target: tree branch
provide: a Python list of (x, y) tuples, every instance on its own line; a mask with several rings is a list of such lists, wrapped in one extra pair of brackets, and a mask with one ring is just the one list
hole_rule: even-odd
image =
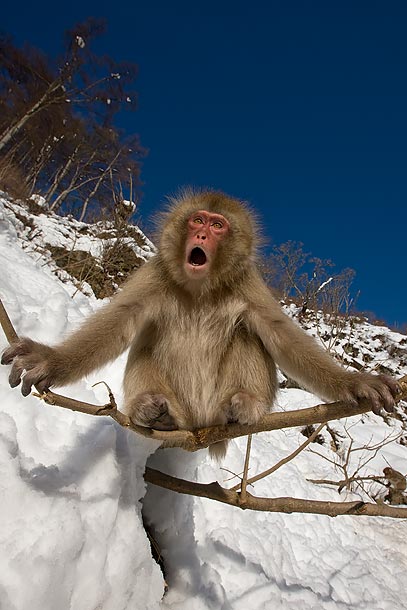
[(246, 501), (247, 495), (248, 473), (249, 468), (250, 456), (252, 438), (252, 434), (249, 434), (247, 440), (247, 446), (244, 466), (243, 477), (241, 482), (239, 485), (240, 488), (241, 486), (240, 497), (242, 503)]
[[(251, 484), (259, 480), (268, 476), (293, 459), (311, 443), (315, 440), (318, 435), (326, 425), (326, 423), (322, 423), (307, 439), (304, 443), (303, 443), (293, 452), (289, 455), (282, 459), (277, 463), (267, 470), (252, 477), (247, 480), (246, 485)], [(240, 482), (234, 486), (229, 489), (237, 491), (242, 487), (242, 482)]]
[[(342, 479), (344, 480), (337, 481), (326, 479), (306, 479), (307, 481), (315, 484), (324, 485), (329, 485), (336, 486), (340, 488), (345, 487), (347, 483), (351, 483), (355, 481), (370, 481), (379, 483), (386, 486), (385, 477), (381, 476), (370, 475), (368, 476), (351, 476), (348, 480)], [(340, 493), (340, 490), (337, 491)]]
[(0, 321), (5, 335), (7, 339), (10, 344), (18, 340), (18, 336), (14, 328), (1, 300), (0, 298)]
[(407, 508), (402, 508), (381, 504), (367, 503), (362, 501), (338, 502), (321, 501), (286, 497), (274, 498), (256, 497), (246, 491), (246, 497), (243, 503), (240, 494), (235, 491), (224, 488), (216, 482), (206, 484), (193, 482), (178, 478), (147, 467), (144, 478), (147, 482), (176, 492), (210, 499), (244, 509), (272, 512), (291, 513), (309, 513), (327, 515), (333, 517), (341, 515), (368, 516), (382, 516), (394, 518), (407, 518)]

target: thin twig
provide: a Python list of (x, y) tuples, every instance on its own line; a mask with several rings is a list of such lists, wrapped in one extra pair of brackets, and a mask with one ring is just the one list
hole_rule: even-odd
[(315, 484), (324, 485), (329, 485), (336, 486), (342, 488), (347, 485), (345, 483), (350, 483), (356, 481), (371, 481), (379, 483), (386, 486), (386, 482), (384, 481), (385, 477), (379, 476), (372, 475), (368, 476), (356, 476), (352, 477), (347, 480), (336, 481), (325, 479), (306, 479), (307, 481)]
[(244, 466), (243, 477), (241, 483), (241, 488), (240, 499), (242, 504), (244, 504), (246, 500), (247, 496), (247, 479), (249, 466), (252, 436), (253, 435), (249, 434), (247, 440), (247, 444), (245, 460)]
[[(291, 454), (284, 458), (267, 470), (254, 476), (247, 480), (247, 484), (252, 484), (257, 481), (268, 476), (273, 473), (277, 470), (282, 466), (290, 461), (306, 448), (309, 444), (315, 440), (315, 439), (325, 426), (327, 424), (323, 423), (310, 435), (310, 437), (302, 444)], [(241, 484), (239, 483), (229, 489), (236, 491), (240, 488)]]
[(107, 383), (103, 381), (101, 381), (92, 385), (92, 387), (96, 387), (97, 385), (104, 384), (107, 390), (109, 395), (110, 405), (114, 407), (117, 411), (117, 404), (113, 393), (111, 389)]
[[(366, 467), (368, 463), (374, 459), (379, 451), (388, 444), (397, 440), (402, 433), (394, 435), (390, 432), (384, 439), (373, 444), (369, 445), (372, 440), (372, 436), (367, 443), (362, 446), (354, 446), (354, 440), (349, 431), (354, 426), (345, 427), (345, 432), (350, 441), (343, 464), (337, 459), (333, 459), (316, 451), (311, 449), (311, 452), (332, 464), (343, 473), (343, 478), (338, 482), (334, 482), (326, 480), (318, 480), (306, 479), (311, 482), (319, 484), (327, 484), (338, 485), (338, 491), (340, 494), (344, 487), (351, 490), (351, 484), (356, 482), (356, 486), (361, 488), (364, 493), (371, 495), (363, 486), (362, 482), (366, 480), (376, 480), (378, 477), (370, 476), (360, 476), (359, 472)], [(349, 472), (349, 467), (351, 463), (351, 456), (359, 452), (364, 452), (359, 459), (357, 464), (352, 473)]]
[[(242, 479), (243, 470), (241, 473), (235, 473), (229, 469), (223, 466), (224, 467), (220, 467), (220, 470), (227, 472), (232, 475), (232, 476), (226, 479), (222, 479), (224, 480), (224, 482), (237, 478)], [(240, 488), (240, 485), (239, 486)]]

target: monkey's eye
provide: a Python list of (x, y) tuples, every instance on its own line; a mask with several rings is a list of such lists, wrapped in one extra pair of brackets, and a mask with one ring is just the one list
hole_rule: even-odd
[(217, 221), (213, 223), (212, 226), (217, 229), (221, 229), (223, 226), (223, 224), (221, 222)]
[(203, 224), (203, 220), (199, 217), (198, 217), (196, 218), (195, 218), (193, 222), (197, 224)]

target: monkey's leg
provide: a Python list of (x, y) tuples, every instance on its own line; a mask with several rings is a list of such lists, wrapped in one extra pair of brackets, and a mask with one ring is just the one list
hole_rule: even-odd
[(238, 391), (231, 397), (227, 415), (228, 423), (237, 422), (243, 424), (253, 424), (260, 420), (268, 411), (269, 406), (266, 401), (259, 399), (246, 391)]
[(223, 366), (222, 377), (223, 405), (226, 411), (227, 421), (232, 422), (238, 422), (242, 424), (251, 424), (257, 422), (271, 409), (277, 387), (276, 372), (274, 363), (257, 338), (247, 332), (234, 338), (233, 342), (228, 351)]
[[(254, 423), (270, 410), (274, 399), (277, 387), (276, 369), (273, 361), (257, 338), (251, 335), (244, 329), (240, 329), (234, 338), (223, 359), (219, 372), (219, 401), (222, 418), (228, 422), (238, 422), (244, 424)], [(210, 446), (209, 450), (211, 457), (219, 460), (224, 457), (227, 447), (227, 441), (221, 441)]]
[(149, 392), (145, 392), (135, 396), (126, 403), (126, 410), (132, 422), (138, 425), (159, 430), (174, 430), (178, 428), (174, 418), (170, 413), (171, 406), (169, 401), (165, 395)]
[(126, 369), (124, 380), (125, 410), (134, 424), (161, 430), (173, 430), (178, 429), (180, 423), (177, 415), (180, 409), (173, 392), (163, 380), (152, 359), (144, 355), (139, 357), (136, 361), (129, 359)]

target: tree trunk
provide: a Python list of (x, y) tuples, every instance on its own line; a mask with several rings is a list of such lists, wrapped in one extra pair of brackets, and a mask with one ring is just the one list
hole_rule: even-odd
[(50, 188), (46, 193), (45, 198), (47, 201), (49, 203), (53, 195), (54, 195), (63, 179), (67, 174), (71, 167), (76, 157), (76, 155), (79, 149), (79, 145), (78, 145), (66, 163), (56, 174), (53, 183)]
[(108, 172), (110, 172), (114, 164), (121, 153), (121, 149), (119, 151), (106, 169), (102, 173), (96, 183), (94, 188), (91, 192), (87, 197), (83, 205), (81, 214), (78, 221), (82, 222), (85, 216), (89, 202), (99, 189), (100, 185)]
[(42, 97), (19, 119), (12, 125), (7, 128), (0, 136), (0, 151), (5, 148), (15, 135), (21, 130), (31, 117), (41, 110), (50, 103), (50, 97), (61, 85), (60, 80), (52, 82)]

